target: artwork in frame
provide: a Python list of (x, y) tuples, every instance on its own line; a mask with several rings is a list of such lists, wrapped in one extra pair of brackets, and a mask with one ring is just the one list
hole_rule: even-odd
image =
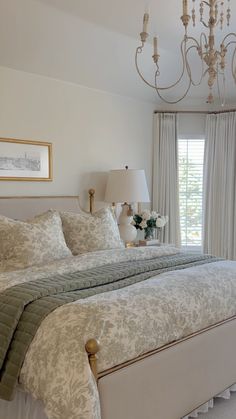
[(47, 142), (23, 140), (14, 139), (0, 138), (0, 180), (27, 181), (52, 181), (52, 144)]

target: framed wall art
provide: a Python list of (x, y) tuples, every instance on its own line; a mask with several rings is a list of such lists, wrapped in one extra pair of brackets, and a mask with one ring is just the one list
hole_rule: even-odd
[(52, 181), (52, 143), (38, 141), (34, 141), (0, 138), (0, 180), (25, 181)]

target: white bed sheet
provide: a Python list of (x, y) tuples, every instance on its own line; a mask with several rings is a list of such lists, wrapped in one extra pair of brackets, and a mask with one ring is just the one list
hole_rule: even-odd
[(0, 400), (0, 419), (48, 419), (44, 411), (44, 407), (42, 402), (38, 400), (34, 400), (32, 396), (28, 393), (26, 393), (20, 390), (17, 390), (16, 395), (13, 401), (11, 402)]

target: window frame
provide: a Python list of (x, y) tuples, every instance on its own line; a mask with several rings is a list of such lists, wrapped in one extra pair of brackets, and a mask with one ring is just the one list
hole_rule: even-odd
[[(204, 140), (204, 152), (205, 154), (205, 149), (206, 139), (205, 135), (202, 134), (198, 135), (184, 135), (180, 134), (182, 135), (178, 135), (177, 139), (178, 153), (178, 189), (180, 184), (179, 181), (179, 140)], [(181, 242), (181, 250), (192, 252), (201, 253), (203, 252), (203, 204), (202, 207), (202, 241), (201, 245), (182, 245), (182, 239)], [(203, 156), (203, 175), (204, 173), (204, 166), (205, 156)], [(179, 208), (180, 206), (180, 196), (179, 198)], [(203, 202), (203, 194), (202, 196), (202, 204)], [(204, 184), (204, 180), (203, 178), (203, 182)], [(204, 186), (203, 184), (202, 187)]]

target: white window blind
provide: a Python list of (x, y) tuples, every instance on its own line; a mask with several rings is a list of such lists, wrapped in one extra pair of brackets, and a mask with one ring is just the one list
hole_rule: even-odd
[(181, 236), (181, 244), (185, 247), (198, 247), (202, 246), (202, 217), (203, 195), (203, 174), (204, 152), (204, 147), (205, 139), (179, 139), (178, 142), (179, 164), (179, 187)]

